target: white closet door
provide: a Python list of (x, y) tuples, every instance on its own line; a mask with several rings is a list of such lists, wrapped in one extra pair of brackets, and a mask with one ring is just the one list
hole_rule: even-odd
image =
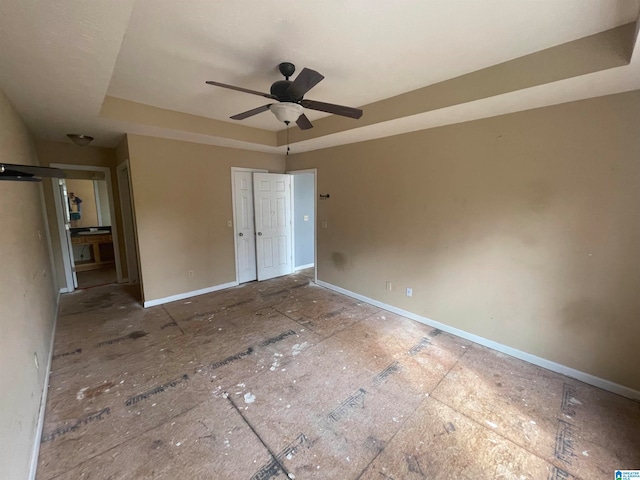
[(264, 280), (292, 273), (292, 239), (291, 216), (291, 175), (277, 174), (253, 173), (253, 187), (255, 214), (256, 245), (257, 261), (257, 274), (258, 280)]

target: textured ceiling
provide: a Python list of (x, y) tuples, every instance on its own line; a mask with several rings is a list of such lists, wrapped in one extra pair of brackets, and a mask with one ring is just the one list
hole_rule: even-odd
[[(226, 1), (190, 0), (188, 10), (181, 1), (143, 0), (136, 3), (108, 91), (109, 95), (161, 107), (223, 120), (234, 114), (267, 103), (263, 98), (204, 85), (204, 80), (213, 80), (267, 92), (271, 83), (282, 78), (276, 68), (281, 61), (292, 61), (300, 70), (304, 65), (321, 72), (326, 78), (308, 94), (308, 98), (358, 107), (614, 27), (635, 20), (636, 8), (632, 2), (568, 1), (416, 1), (324, 0), (320, 2), (301, 2), (297, 0), (232, 2)], [(283, 128), (270, 113), (265, 113), (242, 122), (246, 125), (272, 130)], [(310, 111), (310, 120), (323, 115)]]
[[(264, 91), (280, 77), (276, 64), (285, 60), (320, 71), (326, 78), (306, 98), (359, 107), (635, 21), (639, 13), (639, 0), (485, 0), (411, 0), (325, 0), (317, 2), (258, 0), (237, 1), (113, 0), (4, 0), (0, 20), (0, 84), (37, 137), (62, 141), (70, 131), (95, 135), (97, 144), (113, 147), (126, 131), (202, 142), (268, 150), (274, 147), (236, 142), (220, 134), (147, 124), (132, 118), (107, 118), (99, 114), (106, 95), (168, 110), (275, 132), (283, 128), (268, 111), (237, 124), (227, 117), (268, 102), (264, 98), (205, 85), (207, 79)], [(632, 65), (539, 86), (433, 112), (378, 123), (301, 142), (301, 151), (549, 104), (640, 88), (636, 57)], [(327, 115), (308, 111), (307, 115), (313, 122)]]

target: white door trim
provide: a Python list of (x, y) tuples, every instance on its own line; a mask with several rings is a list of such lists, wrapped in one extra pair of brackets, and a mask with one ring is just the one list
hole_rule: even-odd
[[(314, 282), (318, 282), (317, 275), (317, 233), (318, 229), (317, 212), (317, 200), (318, 196), (317, 191), (317, 168), (311, 169), (296, 170), (284, 172), (291, 175), (306, 174), (314, 174), (314, 218), (315, 222), (314, 235), (314, 262), (313, 266), (315, 267), (314, 274)], [(293, 253), (293, 265), (295, 265), (295, 243), (294, 244)], [(292, 189), (292, 210), (295, 208), (293, 204), (293, 186)], [(295, 223), (292, 227), (292, 232), (295, 231)], [(311, 267), (309, 266), (301, 266), (300, 269)], [(295, 237), (292, 237), (294, 242), (295, 242)], [(298, 271), (295, 268), (294, 266), (294, 271)]]
[(66, 286), (60, 288), (60, 292), (63, 293), (73, 292), (75, 289), (73, 278), (73, 274), (72, 259), (69, 254), (69, 248), (67, 247), (68, 239), (67, 237), (65, 215), (62, 209), (62, 203), (66, 199), (62, 199), (60, 191), (61, 185), (59, 178), (51, 178), (52, 183), (54, 200), (57, 221), (56, 223), (60, 241), (60, 248), (63, 262), (63, 266)]
[(100, 180), (93, 180), (94, 197), (95, 199), (97, 215), (98, 222), (98, 226), (102, 226), (102, 212), (100, 199), (100, 195), (97, 181), (98, 182)]
[[(120, 260), (118, 234), (116, 218), (116, 213), (114, 205), (112, 180), (111, 177), (111, 172), (109, 167), (105, 167), (81, 165), (73, 165), (67, 164), (51, 163), (50, 166), (56, 168), (67, 170), (92, 171), (103, 172), (107, 183), (107, 190), (112, 221), (111, 229), (113, 242), (115, 264), (117, 276), (117, 282), (122, 284), (123, 280)], [(63, 247), (62, 251), (63, 259), (63, 263), (65, 263), (65, 255), (69, 255), (68, 254)], [(70, 261), (67, 257), (67, 262), (71, 262)]]
[[(135, 215), (133, 203), (133, 196), (131, 187), (130, 166), (129, 158), (125, 160), (116, 166), (116, 173), (118, 181), (118, 193), (120, 201), (120, 206), (123, 229), (123, 234), (128, 275), (127, 279), (129, 283), (139, 283), (140, 270), (136, 227)], [(129, 206), (132, 224), (133, 224), (133, 231), (129, 232), (126, 223), (123, 212), (123, 185), (120, 178), (125, 174), (125, 168), (128, 181), (127, 182), (129, 190)], [(127, 245), (127, 240), (129, 236), (135, 252), (130, 251)]]
[(236, 217), (236, 203), (235, 180), (235, 172), (267, 173), (269, 171), (265, 169), (261, 169), (238, 167), (231, 167), (231, 176), (232, 198), (233, 238), (234, 252), (235, 270), (236, 274), (235, 281), (237, 285), (240, 277), (237, 244), (237, 237), (238, 235)]

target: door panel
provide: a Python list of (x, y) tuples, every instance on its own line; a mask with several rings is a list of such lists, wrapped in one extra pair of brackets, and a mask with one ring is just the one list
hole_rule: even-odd
[(236, 226), (236, 248), (238, 275), (238, 283), (244, 283), (257, 279), (256, 262), (253, 189), (252, 172), (248, 171), (234, 171), (234, 189), (235, 217), (234, 221)]
[(254, 220), (249, 218), (249, 214), (252, 210), (251, 203), (246, 195), (242, 195), (240, 199), (241, 204), (240, 207), (240, 218), (239, 227), (243, 230), (251, 228), (251, 224), (252, 224)]
[(257, 276), (259, 281), (292, 273), (292, 243), (291, 220), (290, 175), (274, 174), (254, 173), (255, 220), (256, 228)]
[(260, 219), (260, 223), (256, 222), (256, 225), (261, 229), (271, 229), (271, 198), (260, 198), (260, 212), (261, 214)]
[(286, 227), (286, 220), (287, 222), (286, 213), (286, 207), (284, 198), (276, 198), (277, 205), (277, 209), (276, 222), (277, 227), (280, 228)]
[(278, 256), (276, 257), (280, 260), (280, 265), (283, 265), (283, 261), (287, 258), (287, 247), (286, 243), (287, 239), (286, 237), (281, 236), (277, 238)]
[(273, 256), (271, 253), (273, 249), (273, 242), (271, 238), (262, 239), (263, 244), (262, 249), (263, 254), (261, 257), (263, 261), (261, 263), (263, 269), (268, 269), (273, 267)]

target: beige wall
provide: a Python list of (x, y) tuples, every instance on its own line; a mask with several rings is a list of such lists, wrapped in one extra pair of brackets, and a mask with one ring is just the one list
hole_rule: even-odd
[[(31, 457), (36, 441), (36, 430), (41, 398), (46, 382), (46, 368), (50, 353), (50, 345), (56, 311), (56, 287), (53, 280), (43, 208), (41, 183), (1, 181), (0, 188), (0, 255), (3, 264), (0, 270), (0, 324), (2, 328), (0, 340), (0, 426), (0, 477), (8, 479), (28, 478)], [(8, 163), (37, 164), (37, 156), (29, 133), (4, 94), (0, 89), (0, 158)], [(34, 357), (39, 361), (37, 368)]]
[[(110, 171), (113, 190), (112, 194), (115, 208), (115, 225), (117, 229), (118, 247), (122, 272), (126, 278), (126, 256), (124, 248), (124, 239), (122, 235), (122, 223), (116, 170), (117, 162), (115, 149), (99, 147), (80, 147), (70, 143), (64, 143), (38, 140), (36, 144), (38, 156), (42, 165), (47, 166), (53, 163), (60, 164), (108, 167)], [(61, 250), (52, 184), (48, 179), (43, 182), (46, 208), (51, 232), (57, 282), (62, 286), (66, 285)]]
[[(571, 103), (297, 155), (288, 158), (287, 169), (318, 168), (318, 194), (330, 194), (330, 200), (318, 201), (318, 225), (327, 220), (328, 228), (318, 228), (318, 279), (481, 336), (640, 391), (640, 374), (634, 354), (640, 334), (640, 100), (640, 90), (628, 93)], [(405, 287), (413, 287), (413, 298), (405, 297)], [(385, 291), (385, 281), (392, 281), (393, 291)]]
[[(233, 219), (231, 192), (231, 167), (265, 168), (272, 172), (284, 172), (285, 156), (134, 135), (127, 135), (130, 160), (130, 169), (144, 300), (149, 301), (235, 281), (235, 268), (233, 228), (227, 227), (227, 222)], [(195, 272), (193, 278), (188, 277), (188, 270)]]

